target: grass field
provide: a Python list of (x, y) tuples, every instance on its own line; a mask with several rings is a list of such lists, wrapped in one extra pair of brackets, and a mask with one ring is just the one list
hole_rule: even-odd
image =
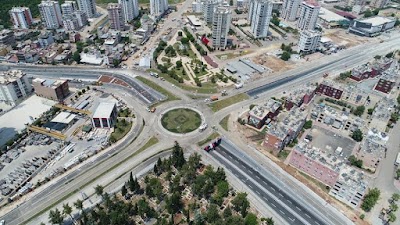
[(157, 103), (153, 106), (155, 106), (167, 101), (179, 100), (181, 99), (166, 90), (152, 81), (149, 80), (143, 77), (137, 76), (136, 78), (153, 89), (156, 90), (167, 97), (167, 100), (160, 102)]
[(115, 127), (114, 131), (111, 135), (110, 137), (110, 141), (114, 143), (123, 138), (130, 130), (132, 126), (132, 122), (126, 122), (128, 121), (123, 122), (123, 120), (118, 120)]
[(164, 114), (161, 120), (161, 122), (164, 128), (171, 132), (178, 133), (187, 133), (195, 130), (201, 125), (202, 121), (201, 116), (196, 112), (190, 109), (182, 108), (178, 108), (180, 109), (175, 109), (171, 110)]
[(220, 136), (220, 134), (216, 132), (213, 132), (210, 136), (203, 140), (197, 143), (199, 146), (202, 146), (207, 143), (215, 139)]
[(247, 94), (243, 93), (241, 93), (219, 101), (211, 103), (208, 106), (215, 112), (227, 107), (234, 104), (244, 100), (246, 100), (250, 97)]
[(221, 123), (219, 123), (224, 130), (228, 131), (228, 122), (230, 115), (228, 115), (224, 117), (220, 122)]

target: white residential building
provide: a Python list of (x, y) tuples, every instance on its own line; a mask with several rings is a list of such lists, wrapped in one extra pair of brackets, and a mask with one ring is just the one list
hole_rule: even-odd
[(123, 11), (125, 19), (126, 24), (127, 23), (131, 21), (139, 15), (139, 10), (138, 1), (136, 0), (118, 0), (118, 3), (121, 4)]
[(66, 1), (62, 4), (61, 5), (61, 9), (63, 16), (65, 16), (72, 15), (77, 9), (78, 11), (78, 7), (75, 1)]
[(322, 36), (320, 32), (316, 31), (305, 30), (300, 33), (300, 34), (298, 46), (299, 52), (306, 53), (312, 53), (316, 51), (319, 46), (320, 41)]
[(0, 75), (0, 102), (3, 102), (12, 106), (14, 106), (32, 92), (32, 87), (29, 82), (28, 78), (25, 73), (19, 70), (12, 70), (10, 71), (2, 72)]
[(9, 11), (10, 15), (10, 16), (14, 25), (14, 28), (26, 29), (30, 28), (29, 27), (32, 23), (32, 16), (29, 8), (27, 7), (14, 7)]
[(221, 6), (217, 6), (219, 7), (216, 7), (213, 14), (212, 27), (212, 43), (214, 48), (226, 48), (229, 29), (231, 22), (231, 10), (227, 7)]
[(251, 24), (251, 32), (255, 38), (264, 38), (268, 36), (268, 32), (270, 20), (272, 15), (272, 3), (268, 0), (255, 0), (250, 3), (250, 8), (252, 13), (251, 16), (252, 16), (250, 20), (249, 20)]
[(375, 8), (383, 8), (388, 4), (389, 0), (373, 0), (370, 5), (371, 6), (373, 6)]
[(203, 5), (203, 2), (201, 1), (197, 1), (199, 0), (195, 1), (192, 4), (192, 12), (195, 13), (202, 13), (203, 11), (202, 12), (203, 8), (202, 9)]
[(66, 30), (71, 31), (75, 30), (75, 31), (80, 29), (87, 24), (88, 19), (86, 15), (87, 14), (82, 11), (76, 11), (69, 15), (64, 15), (63, 18), (63, 26)]
[(316, 26), (320, 9), (321, 8), (319, 4), (315, 1), (306, 1), (308, 2), (303, 2), (300, 8), (299, 20), (298, 21), (297, 25), (298, 29), (303, 30), (314, 30)]
[(58, 2), (59, 1), (43, 1), (37, 6), (39, 7), (39, 11), (41, 15), (41, 18), (45, 25), (47, 29), (55, 29), (59, 28), (62, 24), (62, 16), (60, 6)]
[(85, 12), (88, 18), (92, 18), (96, 17), (97, 13), (95, 0), (77, 0), (80, 11), (81, 10)]
[(84, 11), (78, 10), (73, 13), (73, 17), (74, 15), (77, 19), (79, 26), (82, 27), (86, 25), (87, 25), (88, 21), (88, 19), (87, 15)]
[(301, 3), (301, 0), (284, 0), (283, 2), (281, 14), (281, 18), (284, 20), (289, 21), (295, 21), (296, 19), (298, 10)]
[(217, 0), (207, 0), (203, 2), (203, 8), (202, 6), (204, 20), (207, 24), (211, 24), (213, 21), (213, 16), (215, 9), (218, 5), (219, 4)]
[(115, 30), (119, 30), (121, 31), (125, 30), (125, 19), (121, 4), (115, 3), (109, 3), (107, 7), (108, 15), (110, 22), (110, 28)]
[(168, 5), (168, 0), (150, 0), (150, 13), (155, 19), (159, 18), (167, 11), (169, 6)]

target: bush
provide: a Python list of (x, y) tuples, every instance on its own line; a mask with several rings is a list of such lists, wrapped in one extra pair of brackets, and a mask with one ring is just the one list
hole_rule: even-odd
[(306, 121), (304, 125), (304, 129), (310, 129), (312, 126), (312, 122), (313, 121), (310, 120)]
[(380, 194), (380, 190), (376, 188), (372, 189), (365, 195), (362, 205), (361, 206), (361, 207), (364, 211), (368, 212), (372, 209), (379, 199)]
[(354, 155), (350, 155), (352, 156), (349, 156), (348, 161), (349, 159), (350, 164), (359, 168), (362, 168), (363, 164), (363, 161), (359, 159), (357, 159)]
[(352, 113), (355, 115), (361, 117), (363, 114), (365, 110), (365, 106), (361, 105), (363, 106), (360, 106), (356, 107), (355, 111)]
[(281, 56), (280, 59), (285, 60), (283, 61), (288, 61), (289, 60), (291, 56), (289, 52), (285, 51), (284, 51)]
[(363, 138), (363, 134), (361, 130), (360, 129), (356, 129), (352, 134), (351, 136), (353, 140), (358, 141), (356, 142), (361, 142)]

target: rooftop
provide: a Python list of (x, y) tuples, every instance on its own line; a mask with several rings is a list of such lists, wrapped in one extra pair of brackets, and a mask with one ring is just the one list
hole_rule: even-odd
[(58, 80), (48, 79), (36, 78), (31, 82), (35, 83), (39, 83), (43, 86), (54, 88), (55, 88), (64, 83), (65, 82), (67, 81), (63, 80)]
[(307, 116), (307, 113), (302, 110), (303, 109), (298, 108), (294, 108), (287, 113), (288, 114), (283, 115), (284, 117), (278, 122), (274, 125), (271, 126), (268, 131), (268, 134), (270, 134), (280, 138), (282, 140), (292, 132), (299, 130), (302, 127)]
[(202, 24), (202, 23), (196, 16), (192, 15), (187, 15), (187, 17), (191, 24), (193, 24), (195, 26), (201, 26)]
[(51, 122), (58, 123), (69, 124), (76, 116), (77, 115), (66, 112), (60, 112), (57, 116), (52, 119)]
[(250, 116), (261, 118), (261, 119), (268, 115), (268, 113), (272, 112), (273, 113), (281, 107), (282, 103), (272, 99), (270, 99), (263, 105), (258, 105), (256, 106), (249, 112)]
[(0, 73), (0, 84), (8, 84), (17, 80), (21, 78), (26, 74), (19, 70), (11, 70)]
[(97, 107), (93, 115), (93, 118), (109, 118), (113, 110), (116, 105), (116, 103), (114, 102), (101, 102)]
[(344, 17), (336, 13), (325, 8), (321, 7), (319, 13), (319, 18), (320, 18), (325, 21), (330, 22), (336, 22), (345, 20), (349, 20)]
[(365, 19), (359, 20), (361, 22), (365, 23), (369, 23), (373, 26), (379, 26), (390, 22), (394, 22), (394, 20), (393, 19), (379, 16), (375, 16), (377, 17), (373, 17)]

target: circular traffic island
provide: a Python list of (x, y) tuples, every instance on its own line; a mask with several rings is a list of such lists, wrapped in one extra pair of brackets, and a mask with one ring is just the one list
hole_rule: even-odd
[(161, 123), (164, 128), (169, 131), (174, 133), (183, 134), (191, 132), (199, 128), (202, 122), (202, 118), (200, 114), (194, 110), (187, 108), (177, 108), (168, 111), (164, 113), (161, 119)]

